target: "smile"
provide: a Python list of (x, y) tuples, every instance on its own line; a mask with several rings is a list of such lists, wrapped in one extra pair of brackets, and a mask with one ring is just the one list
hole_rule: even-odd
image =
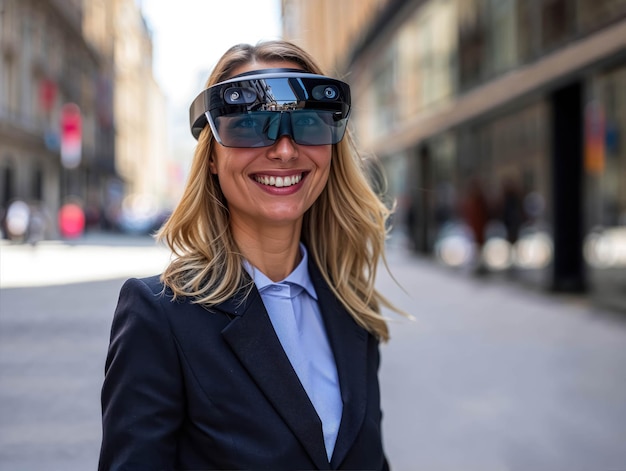
[(303, 176), (301, 173), (296, 175), (286, 176), (277, 176), (255, 175), (254, 180), (259, 183), (265, 185), (277, 187), (287, 187), (292, 186), (300, 182)]

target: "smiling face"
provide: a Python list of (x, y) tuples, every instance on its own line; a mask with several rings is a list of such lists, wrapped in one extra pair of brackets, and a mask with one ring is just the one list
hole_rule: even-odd
[[(213, 157), (210, 167), (212, 173), (217, 175), (223, 193), (228, 203), (232, 226), (244, 227), (257, 232), (270, 227), (289, 226), (293, 229), (300, 229), (303, 216), (319, 196), (325, 187), (329, 177), (332, 151), (331, 145), (309, 146), (295, 144), (289, 136), (282, 136), (271, 146), (259, 148), (242, 148), (224, 147), (216, 143)], [(297, 64), (287, 61), (277, 62), (256, 62), (237, 68), (232, 75), (267, 68), (300, 68)]]

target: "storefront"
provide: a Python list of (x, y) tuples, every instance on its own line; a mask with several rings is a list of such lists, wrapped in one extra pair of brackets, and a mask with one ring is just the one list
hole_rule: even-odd
[(589, 82), (585, 110), (585, 150), (584, 159), (585, 181), (585, 238), (584, 253), (589, 275), (589, 283), (591, 295), (598, 303), (626, 307), (626, 147), (623, 139), (626, 134), (626, 66), (622, 66), (596, 73)]

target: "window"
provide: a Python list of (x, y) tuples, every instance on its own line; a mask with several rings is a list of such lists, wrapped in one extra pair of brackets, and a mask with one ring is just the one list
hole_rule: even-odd
[(15, 197), (14, 181), (15, 181), (14, 169), (9, 165), (1, 168), (0, 181), (0, 206), (6, 209), (11, 200)]
[(483, 70), (483, 66), (482, 62), (485, 55), (484, 4), (478, 0), (469, 0), (459, 4), (459, 33), (458, 40), (459, 62), (459, 77), (461, 89), (466, 89), (478, 83), (481, 78)]
[(621, 18), (626, 14), (626, 0), (577, 0), (577, 27), (579, 31), (586, 32), (601, 26), (613, 20)]
[(32, 194), (33, 198), (37, 201), (43, 201), (43, 183), (44, 185), (43, 177), (44, 173), (41, 167), (36, 167), (33, 173), (32, 186)]
[(574, 34), (573, 9), (573, 2), (566, 0), (542, 0), (541, 9), (541, 22), (542, 26), (541, 30), (542, 46), (542, 50), (550, 50), (561, 45)]
[(496, 74), (504, 72), (510, 69), (516, 65), (518, 61), (517, 47), (516, 14), (515, 8), (516, 4), (516, 0), (489, 0), (489, 24), (488, 29), (489, 39), (488, 46), (489, 54), (485, 62), (489, 63), (490, 72)]

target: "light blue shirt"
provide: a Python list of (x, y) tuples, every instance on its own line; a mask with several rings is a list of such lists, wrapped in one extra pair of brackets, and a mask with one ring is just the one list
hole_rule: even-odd
[(304, 245), (300, 244), (302, 260), (293, 272), (280, 282), (273, 282), (259, 270), (245, 262), (245, 268), (253, 279), (262, 299), (281, 344), (316, 411), (322, 423), (324, 439), (329, 463), (332, 456), (342, 416), (342, 401), (335, 361), (330, 347), (317, 301), (318, 298), (308, 272), (308, 255)]

